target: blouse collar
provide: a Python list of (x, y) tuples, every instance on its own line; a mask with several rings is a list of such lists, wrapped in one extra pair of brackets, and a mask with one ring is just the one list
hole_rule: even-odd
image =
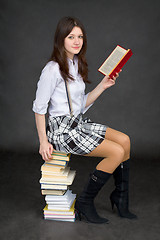
[(78, 58), (75, 54), (73, 58), (74, 59), (66, 58), (68, 59), (68, 63), (71, 64), (75, 65), (78, 61)]

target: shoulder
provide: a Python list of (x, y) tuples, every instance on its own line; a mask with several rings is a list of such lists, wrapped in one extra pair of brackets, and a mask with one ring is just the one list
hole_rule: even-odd
[(49, 61), (44, 67), (42, 70), (42, 73), (46, 72), (44, 73), (48, 74), (59, 73), (59, 64), (58, 63), (53, 61)]

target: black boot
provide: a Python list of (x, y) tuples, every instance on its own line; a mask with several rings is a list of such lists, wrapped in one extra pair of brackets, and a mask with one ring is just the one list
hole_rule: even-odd
[(96, 196), (100, 190), (107, 181), (111, 175), (112, 174), (108, 173), (98, 170), (95, 170), (91, 175), (88, 183), (81, 194), (76, 201), (75, 205), (75, 209), (77, 217), (81, 220), (81, 215), (83, 215), (87, 221), (87, 222), (96, 223), (106, 223), (109, 221), (105, 218), (103, 218), (99, 216), (95, 208), (94, 204), (94, 200)]
[(110, 198), (112, 206), (112, 210), (114, 208), (114, 204), (115, 204), (118, 210), (119, 215), (124, 218), (133, 219), (137, 218), (137, 216), (129, 211), (129, 190), (129, 160), (126, 161), (122, 163), (121, 163), (113, 173), (113, 175), (115, 182), (115, 186), (116, 186), (115, 190), (111, 193)]

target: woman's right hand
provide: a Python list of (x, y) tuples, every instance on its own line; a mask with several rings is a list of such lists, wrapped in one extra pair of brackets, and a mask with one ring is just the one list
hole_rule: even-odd
[(52, 144), (50, 144), (47, 140), (41, 143), (40, 144), (39, 152), (41, 155), (44, 161), (49, 161), (51, 159), (51, 155), (54, 150)]

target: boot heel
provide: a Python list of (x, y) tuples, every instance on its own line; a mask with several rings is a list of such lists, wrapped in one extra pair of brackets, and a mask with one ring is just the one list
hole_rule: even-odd
[(80, 222), (82, 218), (81, 216), (81, 213), (77, 210), (75, 208), (75, 218), (79, 220)]

